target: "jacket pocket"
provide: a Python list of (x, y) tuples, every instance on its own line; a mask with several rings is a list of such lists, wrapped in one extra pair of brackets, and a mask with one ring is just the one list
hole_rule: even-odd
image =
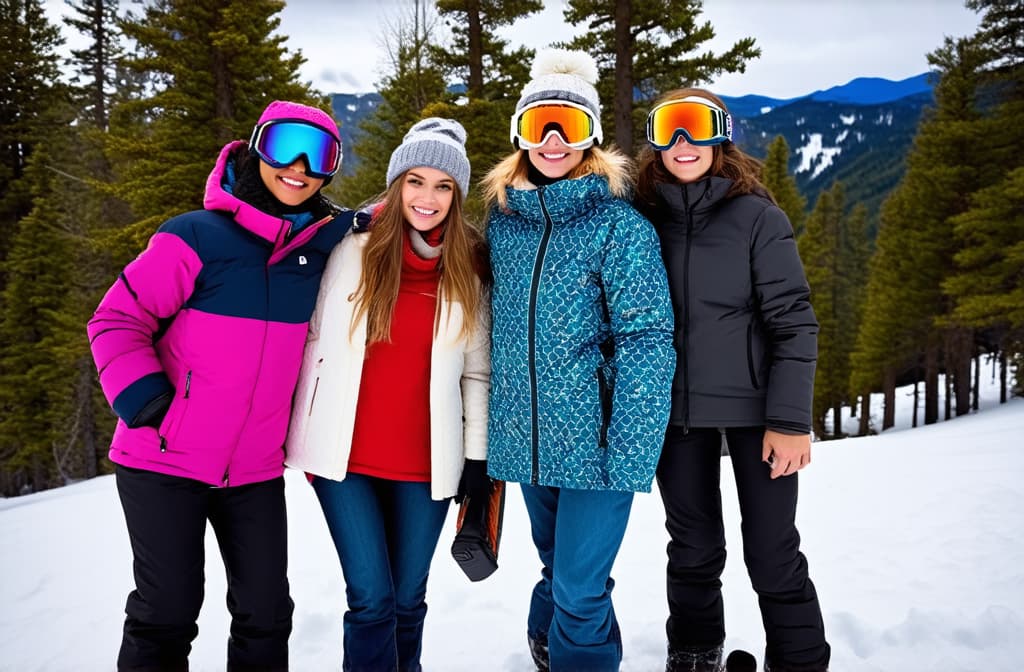
[(174, 441), (179, 434), (189, 407), (191, 395), (192, 370), (187, 370), (183, 379), (180, 383), (170, 407), (159, 430), (161, 452), (176, 452), (168, 449), (168, 445)]
[(757, 373), (757, 367), (754, 360), (754, 326), (751, 322), (747, 327), (747, 334), (746, 343), (748, 371), (752, 387), (756, 390), (760, 389)]
[(603, 364), (597, 369), (596, 373), (598, 384), (599, 399), (601, 412), (601, 418), (599, 434), (599, 446), (603, 449), (608, 448), (608, 433), (612, 411), (614, 380), (607, 365)]

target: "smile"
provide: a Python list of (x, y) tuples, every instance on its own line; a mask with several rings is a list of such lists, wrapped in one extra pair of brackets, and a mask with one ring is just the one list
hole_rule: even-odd
[(430, 209), (422, 208), (418, 206), (412, 206), (412, 209), (417, 213), (421, 215), (428, 216), (432, 216), (437, 214), (441, 211), (434, 209)]

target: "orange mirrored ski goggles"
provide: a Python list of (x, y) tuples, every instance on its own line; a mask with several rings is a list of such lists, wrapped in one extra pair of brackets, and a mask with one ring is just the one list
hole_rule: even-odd
[(521, 149), (533, 149), (543, 145), (551, 133), (558, 133), (565, 144), (574, 149), (584, 149), (602, 141), (602, 133), (600, 123), (587, 108), (567, 101), (540, 101), (524, 108), (516, 113), (511, 119), (510, 142), (517, 143)]
[(729, 114), (707, 99), (696, 97), (688, 97), (683, 99), (667, 101), (655, 107), (648, 116), (646, 128), (648, 141), (657, 151), (671, 148), (682, 134), (690, 144), (701, 146), (710, 146), (732, 140), (732, 120)]

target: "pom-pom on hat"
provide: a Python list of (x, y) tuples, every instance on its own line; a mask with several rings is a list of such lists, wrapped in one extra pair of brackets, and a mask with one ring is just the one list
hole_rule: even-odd
[(436, 117), (431, 117), (422, 120), (413, 125), (404, 137), (402, 144), (394, 150), (391, 155), (385, 181), (389, 187), (400, 176), (409, 169), (421, 166), (431, 167), (445, 172), (456, 182), (464, 198), (468, 195), (470, 176), (470, 164), (465, 150), (466, 132), (464, 128), (458, 121)]
[(264, 110), (258, 120), (257, 127), (269, 121), (280, 120), (297, 120), (306, 122), (328, 131), (340, 144), (341, 140), (337, 124), (329, 114), (317, 108), (293, 102), (276, 100), (270, 103)]
[(588, 54), (582, 51), (559, 49), (548, 49), (538, 52), (530, 72), (531, 80), (524, 88), (516, 107), (516, 112), (533, 103), (551, 100), (566, 101), (581, 105), (591, 111), (599, 128), (601, 109), (600, 100), (595, 85), (598, 78), (598, 70), (594, 59)]

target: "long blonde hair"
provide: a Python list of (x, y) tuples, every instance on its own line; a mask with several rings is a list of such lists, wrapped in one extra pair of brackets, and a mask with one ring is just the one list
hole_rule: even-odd
[[(616, 148), (604, 149), (594, 146), (584, 151), (583, 160), (566, 177), (571, 180), (590, 174), (597, 174), (607, 177), (609, 189), (614, 196), (628, 199), (633, 185), (631, 177), (631, 161)], [(504, 209), (507, 205), (506, 187), (523, 188), (529, 184), (528, 173), (530, 162), (528, 152), (524, 150), (517, 150), (503, 159), (491, 169), (481, 182), (483, 197), (488, 207), (495, 205)]]
[[(374, 215), (368, 234), (369, 239), (363, 253), (360, 282), (350, 298), (356, 302), (351, 331), (360, 319), (365, 318), (367, 322), (367, 343), (390, 342), (391, 319), (398, 296), (402, 268), (403, 238), (409, 226), (402, 212), (402, 187), (406, 177), (404, 173), (395, 179), (381, 197), (384, 203)], [(440, 279), (434, 329), (436, 334), (440, 318), (441, 298), (462, 304), (463, 322), (459, 337), (466, 338), (476, 329), (480, 315), (482, 286), (488, 279), (486, 249), (482, 236), (464, 217), (461, 191), (456, 187), (447, 217), (442, 224), (444, 235), (439, 265)]]

